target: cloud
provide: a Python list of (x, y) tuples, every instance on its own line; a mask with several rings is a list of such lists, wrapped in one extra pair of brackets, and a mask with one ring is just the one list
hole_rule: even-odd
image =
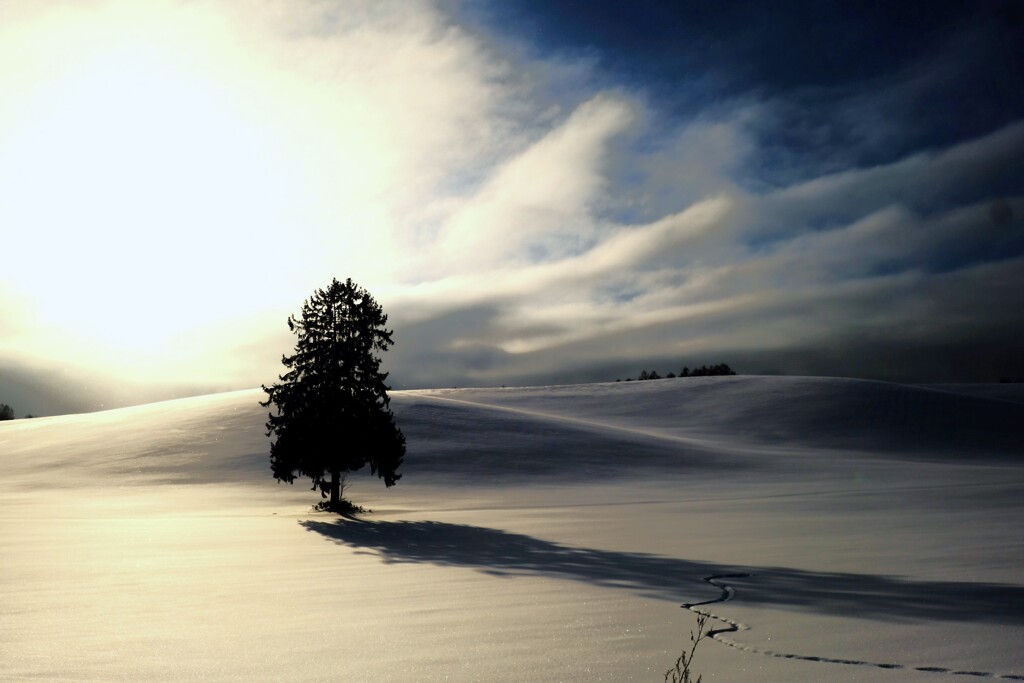
[(501, 267), (518, 267), (558, 258), (578, 251), (594, 239), (593, 208), (608, 180), (603, 172), (609, 140), (629, 127), (631, 117), (629, 105), (613, 97), (599, 96), (579, 106), (566, 120), (523, 151), (502, 164), (475, 194), (463, 202), (444, 223), (432, 266), (441, 272), (452, 273)]
[(457, 318), (459, 306), (501, 302), (473, 334), (460, 333), (460, 344), (497, 349), (490, 367), (475, 366), (469, 373), (480, 381), (521, 372), (534, 377), (557, 372), (567, 364), (600, 366), (620, 357), (690, 358), (692, 363), (729, 353), (753, 354), (797, 348), (848, 346), (853, 339), (870, 339), (876, 356), (887, 341), (894, 350), (914, 342), (924, 348), (967, 342), (973, 329), (980, 354), (986, 341), (1018, 325), (1005, 302), (1022, 282), (1021, 255), (1024, 250), (1024, 198), (999, 196), (961, 205), (957, 199), (985, 197), (993, 182), (1017, 172), (1021, 127), (1017, 125), (937, 153), (921, 154), (869, 169), (835, 174), (763, 194), (735, 193), (699, 201), (683, 211), (643, 225), (605, 226), (605, 237), (586, 251), (558, 260), (445, 281), (425, 290), (422, 304), (402, 304), (424, 311), (428, 300), (448, 302), (445, 319)]
[[(903, 84), (931, 93), (950, 64), (933, 64), (920, 44), (892, 77), (866, 77), (855, 69), (837, 88), (788, 86), (778, 71), (763, 90), (723, 75), (735, 59), (695, 74), (670, 98), (664, 76), (628, 80), (597, 53), (532, 50), (519, 39), (467, 21), (459, 4), (261, 0), (244, 5), (108, 1), (87, 4), (5, 3), (0, 59), (19, 66), (0, 75), (0, 207), (0, 354), (19, 367), (77, 371), (163, 388), (237, 388), (271, 380), (290, 341), (283, 320), (332, 276), (354, 278), (380, 298), (397, 330), (398, 345), (387, 361), (398, 386), (504, 383), (560, 377), (599, 378), (658, 359), (680, 365), (725, 360), (723, 353), (750, 359), (749, 371), (797, 367), (793, 349), (856, 348), (856, 340), (870, 340), (857, 372), (886, 371), (885, 348), (904, 347), (978, 349), (1020, 327), (1003, 303), (1023, 281), (1019, 261), (1024, 251), (1024, 117), (968, 135), (915, 137), (906, 119), (880, 115), (896, 105)], [(836, 144), (825, 130), (820, 150), (788, 136), (789, 107), (809, 109), (808, 124), (838, 111), (859, 129)], [(822, 351), (816, 368), (842, 375), (842, 361)], [(987, 52), (963, 47), (980, 64)], [(672, 64), (706, 64), (692, 55)]]

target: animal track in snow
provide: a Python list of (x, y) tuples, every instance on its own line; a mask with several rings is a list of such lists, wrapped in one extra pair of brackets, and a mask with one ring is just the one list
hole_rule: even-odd
[(735, 589), (721, 579), (750, 578), (752, 574), (719, 574), (706, 577), (703, 580), (721, 591), (721, 595), (716, 599), (695, 603), (685, 603), (680, 606), (697, 614), (704, 614), (713, 619), (726, 625), (724, 628), (713, 629), (708, 632), (708, 637), (732, 648), (764, 656), (776, 658), (871, 667), (894, 670), (906, 670), (962, 676), (1008, 680), (1024, 680), (1024, 674), (1000, 674), (982, 671), (968, 670), (958, 670), (944, 667), (928, 666), (912, 666), (896, 663), (882, 663), (859, 660), (787, 653), (763, 649), (738, 642), (724, 635), (750, 629), (749, 627), (737, 621), (698, 608), (702, 606), (727, 602), (735, 596)]

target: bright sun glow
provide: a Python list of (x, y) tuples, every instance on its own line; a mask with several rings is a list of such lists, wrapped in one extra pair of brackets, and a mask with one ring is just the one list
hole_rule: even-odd
[[(174, 335), (216, 319), (249, 314), (259, 297), (238, 297), (237, 292), (265, 286), (267, 262), (288, 262), (287, 227), (307, 205), (285, 127), (259, 104), (254, 73), (244, 71), (228, 40), (203, 40), (216, 26), (197, 24), (196, 19), (147, 2), (147, 10), (115, 4), (91, 23), (41, 24), (37, 35), (24, 39), (33, 49), (72, 52), (44, 77), (26, 84), (0, 127), (0, 185), (6, 193), (0, 211), (6, 246), (17, 257), (6, 262), (4, 275), (40, 324), (74, 330), (75, 342), (119, 352), (152, 353), (173, 340)], [(52, 343), (66, 345), (58, 334)]]
[[(46, 231), (22, 227), (14, 237), (26, 253), (45, 252), (46, 272), (24, 273), (21, 280), (35, 283), (29, 295), (40, 303), (39, 313), (78, 323), (83, 332), (110, 342), (143, 349), (171, 331), (181, 319), (207, 307), (202, 303), (213, 280), (235, 276), (238, 272), (216, 273), (219, 263), (204, 264), (198, 253), (215, 258), (236, 248), (245, 253), (245, 244), (233, 244), (223, 226), (256, 219), (266, 221), (282, 216), (288, 198), (281, 195), (282, 175), (265, 153), (262, 137), (216, 89), (214, 84), (175, 66), (156, 50), (131, 43), (105, 48), (81, 62), (80, 69), (42, 86), (37, 96), (39, 115), (3, 153), (4, 185), (14, 189), (4, 222), (19, 226), (46, 226)], [(124, 321), (114, 327), (106, 315), (115, 314)], [(31, 267), (35, 258), (21, 262)]]

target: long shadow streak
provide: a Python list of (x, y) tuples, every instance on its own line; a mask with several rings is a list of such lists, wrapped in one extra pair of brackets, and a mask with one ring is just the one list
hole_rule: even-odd
[(1024, 625), (1024, 586), (1009, 584), (922, 581), (886, 575), (818, 572), (782, 567), (734, 566), (655, 555), (575, 547), (496, 529), (431, 521), (380, 522), (348, 519), (331, 522), (308, 520), (298, 522), (305, 528), (346, 546), (375, 553), (386, 563), (416, 563), (472, 568), (497, 576), (542, 576), (578, 581), (597, 586), (628, 590), (643, 596), (679, 603), (708, 593), (703, 578), (712, 574), (751, 574), (749, 578), (730, 580), (737, 590), (737, 604), (752, 604), (841, 616), (890, 621), (936, 620)]

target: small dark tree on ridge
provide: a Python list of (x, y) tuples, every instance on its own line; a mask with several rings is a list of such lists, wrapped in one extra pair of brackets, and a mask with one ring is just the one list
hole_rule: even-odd
[(13, 410), (10, 406), (6, 404), (0, 403), (0, 421), (12, 420), (16, 418)]
[(281, 358), (288, 371), (279, 377), (281, 383), (262, 387), (268, 396), (262, 406), (276, 405), (277, 414), (269, 414), (267, 437), (277, 436), (271, 447), (271, 469), (276, 480), (292, 483), (297, 476), (309, 476), (322, 498), (331, 497), (322, 507), (341, 512), (354, 508), (342, 498), (344, 475), (370, 464), (371, 472), (381, 477), (389, 488), (402, 476), (397, 472), (405, 453), (405, 438), (394, 422), (385, 383), (388, 373), (379, 372), (381, 359), (376, 352), (384, 352), (393, 345), (392, 332), (386, 329), (387, 316), (369, 293), (349, 279), (342, 283), (335, 279), (326, 290), (317, 290), (303, 305), (300, 315), (288, 317), (289, 329), (298, 336), (294, 355)]
[[(705, 365), (691, 371), (689, 367), (684, 367), (678, 376), (682, 378), (708, 376), (720, 376), (735, 375), (736, 373), (728, 364), (722, 363), (710, 367)], [(637, 379), (641, 381), (648, 380), (663, 379), (655, 370), (649, 371), (643, 369)], [(670, 372), (664, 378), (677, 378), (675, 374)], [(632, 381), (630, 377), (625, 381)]]
[(709, 366), (704, 365), (691, 371), (688, 367), (684, 367), (679, 376), (680, 377), (722, 376), (729, 376), (737, 374), (729, 365), (725, 363)]

